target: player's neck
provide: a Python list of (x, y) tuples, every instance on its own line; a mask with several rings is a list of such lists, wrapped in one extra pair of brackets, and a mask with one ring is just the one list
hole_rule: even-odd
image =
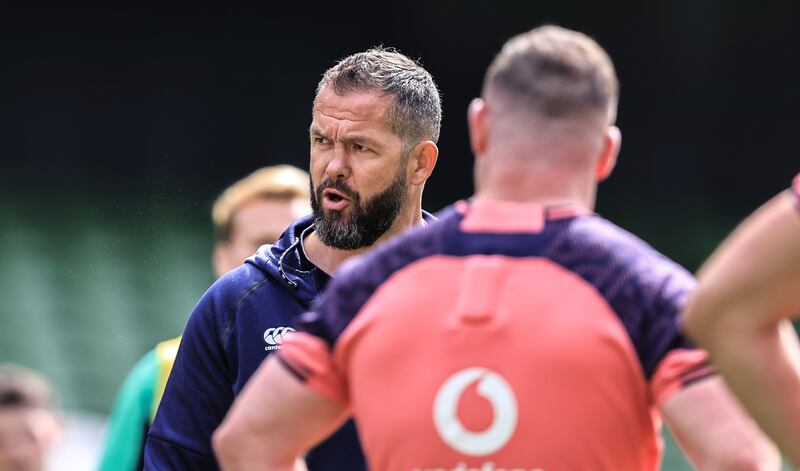
[(402, 211), (395, 220), (393, 224), (376, 242), (369, 246), (354, 250), (344, 250), (325, 245), (315, 232), (311, 232), (303, 241), (303, 246), (309, 261), (329, 275), (334, 275), (340, 266), (349, 259), (362, 254), (378, 246), (384, 242), (418, 224), (423, 222), (420, 202)]
[(475, 198), (480, 199), (538, 203), (544, 205), (576, 204), (593, 211), (595, 203), (596, 184), (591, 175), (576, 175), (573, 169), (548, 168), (545, 172), (541, 169), (522, 166), (506, 166), (501, 168), (491, 169), (480, 169), (480, 175), (476, 175), (477, 179)]

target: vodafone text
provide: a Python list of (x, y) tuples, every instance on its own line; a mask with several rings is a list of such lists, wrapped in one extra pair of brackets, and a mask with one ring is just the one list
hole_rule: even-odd
[(453, 467), (418, 468), (413, 468), (413, 471), (546, 471), (542, 468), (514, 467), (501, 467), (490, 461), (484, 463), (479, 467), (472, 467), (463, 462), (459, 463)]

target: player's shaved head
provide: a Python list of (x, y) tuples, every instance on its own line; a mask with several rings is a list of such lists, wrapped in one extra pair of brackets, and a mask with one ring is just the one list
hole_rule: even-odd
[(536, 28), (510, 39), (495, 58), (486, 73), (483, 93), (486, 100), (507, 114), (534, 114), (541, 118), (561, 120), (591, 116), (604, 116), (606, 125), (614, 123), (618, 99), (618, 81), (611, 59), (598, 43), (585, 34), (556, 26), (549, 25)]
[(477, 157), (475, 169), (475, 183), (479, 194), (486, 194), (498, 199), (579, 200), (584, 207), (593, 207), (597, 183), (608, 177), (614, 168), (621, 141), (621, 132), (613, 124), (616, 117), (619, 85), (611, 59), (595, 40), (580, 32), (549, 25), (536, 28), (509, 39), (492, 62), (485, 75), (482, 97), (471, 102), (468, 115), (472, 148)]

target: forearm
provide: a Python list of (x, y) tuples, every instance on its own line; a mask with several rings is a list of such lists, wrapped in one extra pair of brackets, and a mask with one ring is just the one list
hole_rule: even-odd
[(741, 407), (720, 377), (711, 377), (685, 387), (668, 398), (662, 405), (661, 410), (665, 421), (679, 446), (695, 468), (702, 471), (731, 470), (770, 470), (777, 471), (780, 467), (780, 457), (776, 448)]
[[(759, 424), (773, 439), (786, 456), (796, 464), (800, 464), (800, 350), (791, 324), (784, 322), (756, 332), (750, 329), (720, 328), (717, 335), (710, 335), (706, 342), (710, 354), (720, 373), (724, 376), (730, 387)], [(740, 345), (747, 345), (748, 349), (740, 349)]]
[(241, 416), (237, 417), (234, 409), (233, 414), (233, 420), (226, 420), (213, 436), (213, 446), (215, 454), (223, 470), (238, 471), (260, 470), (291, 471), (296, 471), (297, 453), (287, 452), (287, 448), (280, 447), (281, 440), (273, 440), (263, 428), (258, 427), (247, 418)]
[(250, 460), (231, 457), (225, 459), (221, 456), (218, 456), (221, 470), (226, 471), (306, 471), (305, 467), (294, 463), (303, 463), (300, 461), (293, 463), (279, 463), (271, 462), (265, 459), (254, 459)]
[(290, 470), (303, 468), (295, 468), (299, 456), (338, 427), (346, 416), (344, 407), (309, 390), (293, 376), (273, 357), (263, 363), (240, 394), (222, 424), (213, 435), (213, 447), (224, 469), (238, 470), (261, 469)]

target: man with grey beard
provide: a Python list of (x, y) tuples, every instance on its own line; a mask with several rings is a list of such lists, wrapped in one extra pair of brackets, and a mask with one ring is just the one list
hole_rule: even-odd
[(689, 273), (626, 231), (593, 213), (598, 184), (612, 173), (622, 136), (615, 123), (619, 85), (611, 58), (591, 36), (548, 24), (515, 36), (502, 47), (487, 70), (481, 97), (471, 101), (468, 112), (469, 139), (475, 156), (475, 195), (440, 212), (441, 220), (426, 229), (409, 231), (343, 267), (311, 310), (298, 318), (297, 329), (252, 377), (214, 437), (215, 451), (226, 470), (298, 470), (297, 459), (352, 415), (357, 422), (370, 469), (385, 471), (654, 471), (660, 468), (662, 417), (697, 470), (778, 470), (778, 453), (743, 412), (707, 363), (705, 353), (692, 345), (681, 332), (678, 317), (695, 282)]
[[(145, 453), (145, 469), (218, 469), (211, 447), (211, 435), (221, 422), (234, 399), (263, 360), (280, 347), (285, 335), (291, 332), (296, 317), (303, 313), (345, 260), (369, 250), (409, 228), (433, 219), (421, 209), (422, 190), (436, 163), (441, 116), (439, 92), (430, 74), (414, 61), (391, 49), (375, 48), (345, 58), (325, 73), (317, 88), (310, 131), (311, 204), (314, 213), (293, 223), (276, 244), (263, 246), (244, 265), (222, 277), (205, 294), (192, 313), (158, 411), (148, 437)], [(304, 457), (309, 470), (353, 470), (366, 469), (353, 422), (348, 422), (331, 437)]]

